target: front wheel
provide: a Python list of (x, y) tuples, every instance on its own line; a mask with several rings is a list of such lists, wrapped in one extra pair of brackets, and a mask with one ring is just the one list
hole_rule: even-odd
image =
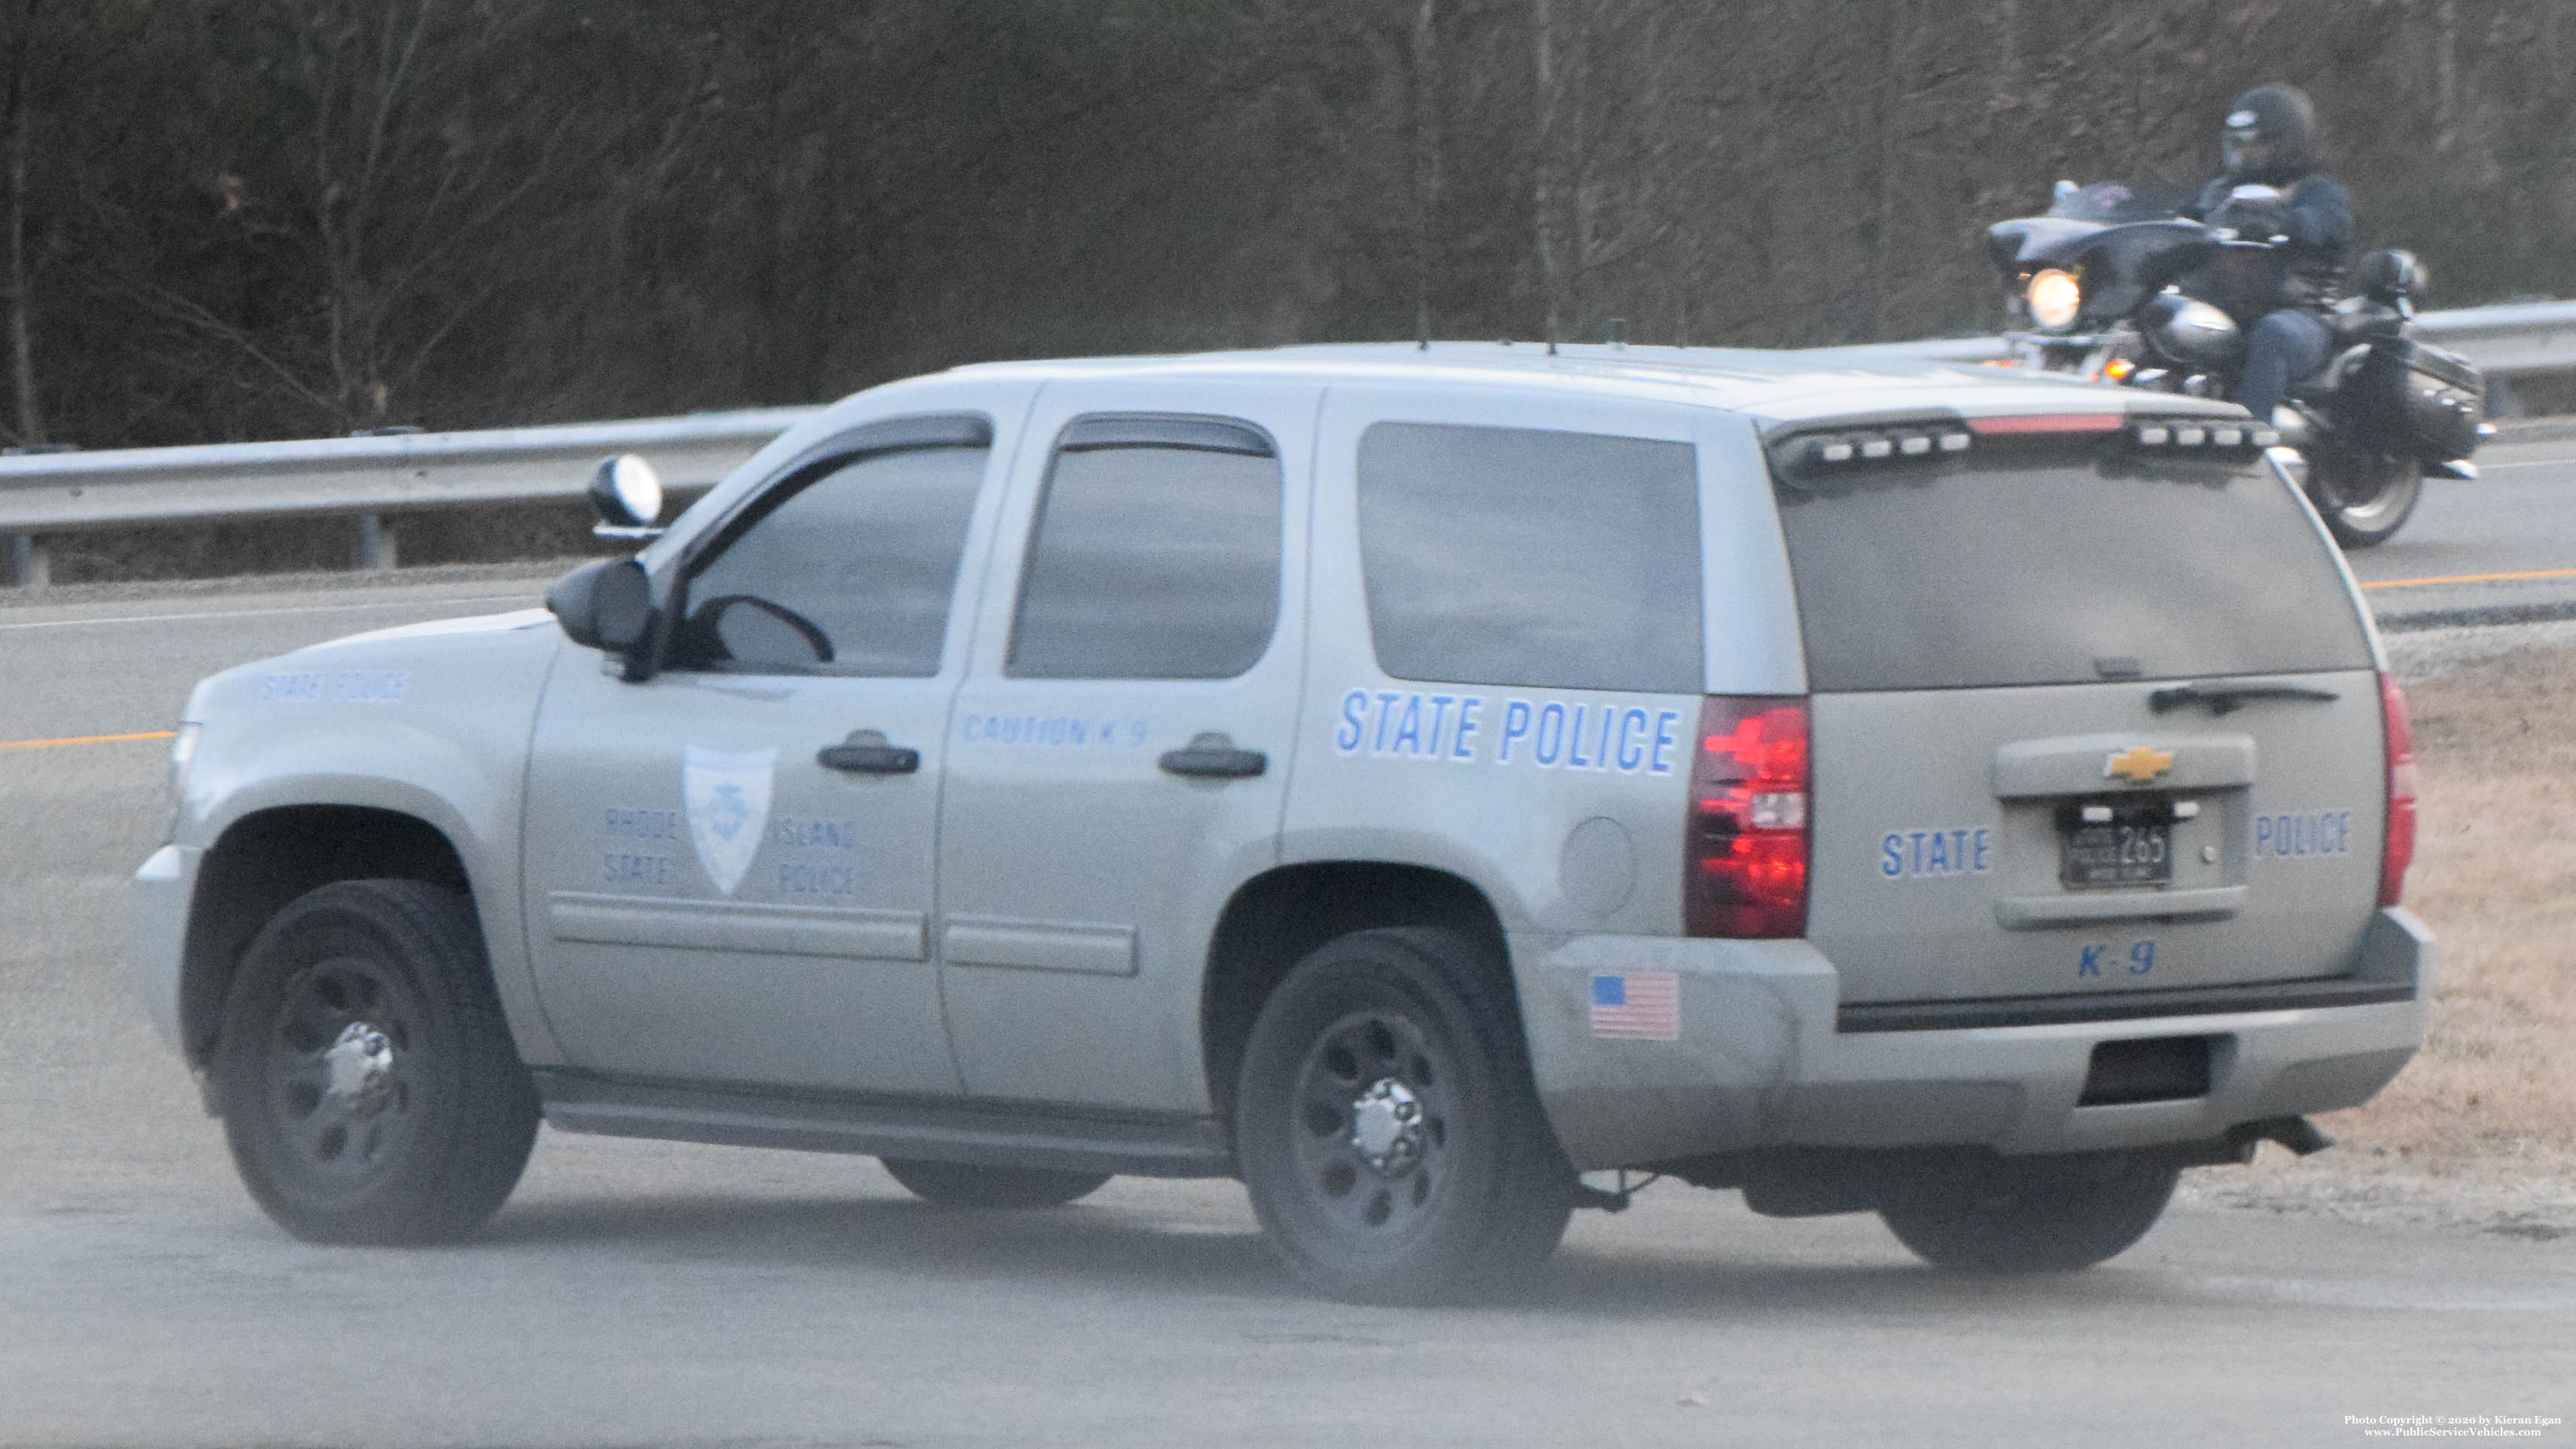
[(880, 1163), (902, 1186), (924, 1200), (947, 1207), (970, 1209), (1022, 1209), (1060, 1206), (1075, 1201), (1108, 1182), (1110, 1174), (1027, 1168), (996, 1167), (884, 1156)]
[(1892, 1195), (1880, 1210), (1884, 1222), (1905, 1246), (1934, 1266), (1972, 1273), (2009, 1274), (2074, 1271), (2107, 1260), (2135, 1244), (2158, 1220), (2178, 1182), (2179, 1169), (2169, 1160), (2138, 1153), (2102, 1152), (2025, 1158), (1977, 1159)]
[(2308, 492), (2331, 534), (2346, 550), (2376, 546), (2394, 535), (2411, 514), (2421, 495), (2422, 470), (2414, 460), (2360, 452), (2340, 447), (2320, 448), (2310, 464)]
[(487, 1219), (509, 1195), (527, 1161), (540, 1115), (535, 1087), (515, 1051), (492, 984), (476, 914), (466, 897), (416, 880), (350, 880), (321, 887), (284, 906), (251, 943), (227, 997), (211, 1074), (232, 1154), (249, 1191), (271, 1217), (300, 1239), (334, 1243), (413, 1243), (459, 1237)]
[(1357, 1302), (1410, 1303), (1481, 1294), (1521, 1282), (1557, 1246), (1575, 1198), (1576, 1178), (1543, 1115), (1531, 1078), (1507, 968), (1493, 953), (1446, 929), (1402, 928), (1354, 932), (1320, 946), (1292, 969), (1264, 1005), (1249, 1038), (1236, 1103), (1238, 1157), (1254, 1210), (1292, 1274), (1326, 1295)]

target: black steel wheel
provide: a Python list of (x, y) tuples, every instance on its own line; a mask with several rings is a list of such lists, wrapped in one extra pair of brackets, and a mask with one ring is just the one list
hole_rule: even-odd
[(1978, 1158), (1894, 1194), (1881, 1208), (1882, 1219), (1906, 1247), (1935, 1266), (1964, 1272), (2006, 1274), (2074, 1271), (2107, 1260), (2137, 1243), (2158, 1220), (2177, 1184), (2180, 1169), (2169, 1159), (2128, 1151), (2018, 1158)]
[(1355, 932), (1320, 947), (1292, 969), (1263, 1007), (1248, 1041), (1236, 1105), (1238, 1158), (1254, 1207), (1281, 1259), (1299, 1279), (1330, 1296), (1362, 1302), (1418, 1302), (1481, 1294), (1519, 1283), (1555, 1249), (1574, 1201), (1575, 1178), (1538, 1104), (1505, 965), (1454, 932), (1426, 927)]
[(1022, 1209), (1052, 1207), (1070, 1203), (1106, 1184), (1111, 1174), (1057, 1170), (987, 1166), (882, 1156), (880, 1163), (905, 1189), (930, 1202), (949, 1207), (969, 1209)]
[(460, 895), (414, 880), (361, 880), (325, 885), (282, 908), (254, 940), (230, 989), (212, 1066), (213, 1085), (237, 1168), (260, 1207), (296, 1236), (319, 1243), (408, 1243), (454, 1238), (481, 1224), (507, 1199), (528, 1158), (540, 1112), (532, 1081), (516, 1054), (494, 992), (472, 904)]
[(2368, 548), (2388, 540), (2402, 527), (2420, 498), (2423, 482), (2421, 465), (2412, 459), (2367, 453), (2338, 444), (2318, 448), (2310, 464), (2310, 496), (2333, 537), (2346, 549)]

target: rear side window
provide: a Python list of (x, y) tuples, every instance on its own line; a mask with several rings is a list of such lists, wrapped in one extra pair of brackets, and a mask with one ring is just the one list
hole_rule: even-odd
[(1392, 677), (1423, 681), (1696, 694), (1704, 678), (1696, 450), (1686, 443), (1564, 432), (1388, 422), (1371, 426), (1361, 438), (1357, 468), (1359, 528), (1371, 630), (1379, 666)]
[(1282, 476), (1271, 442), (1259, 430), (1223, 419), (1082, 419), (1068, 428), (1051, 466), (1025, 571), (1006, 669), (1010, 677), (1082, 679), (1215, 679), (1242, 675), (1266, 652), (1276, 623), (1281, 574)]
[(2133, 677), (2178, 678), (2371, 667), (2367, 641), (2335, 563), (2301, 503), (2262, 463), (2145, 458), (2113, 444), (1971, 454), (1957, 461), (1866, 465), (1846, 476), (1782, 483), (1778, 492), (1814, 690), (1832, 692), (2061, 684)]

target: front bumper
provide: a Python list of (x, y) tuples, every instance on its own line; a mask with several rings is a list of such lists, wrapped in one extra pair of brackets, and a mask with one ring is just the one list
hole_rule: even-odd
[[(1540, 1097), (1570, 1157), (1587, 1171), (1772, 1146), (1888, 1147), (1978, 1145), (2018, 1155), (2212, 1142), (2237, 1124), (2351, 1107), (2371, 1098), (2423, 1043), (2433, 974), (2432, 938), (2409, 911), (2382, 910), (2369, 928), (2353, 981), (2385, 999), (2358, 1005), (2283, 1005), (2254, 1010), (2179, 1008), (2168, 999), (2152, 1015), (1942, 1029), (1850, 1031), (1838, 1027), (1838, 982), (1831, 963), (1806, 942), (1514, 934), (1515, 977)], [(2177, 1035), (2212, 1037), (2210, 1091), (2185, 1100), (2078, 1106), (2096, 1042)], [(1635, 983), (1642, 973), (1672, 973), (1680, 987), (1674, 1039), (1600, 1033), (1594, 978), (1613, 974)], [(1635, 1017), (1610, 1021), (1613, 1031), (1640, 1031)]]
[(188, 918), (203, 851), (195, 847), (164, 845), (144, 862), (132, 880), (131, 979), (146, 1012), (165, 1042), (184, 1053), (180, 1025), (180, 989)]

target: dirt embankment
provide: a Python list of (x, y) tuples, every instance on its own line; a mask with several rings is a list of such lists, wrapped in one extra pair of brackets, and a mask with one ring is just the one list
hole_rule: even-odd
[(2303, 1161), (2268, 1146), (2252, 1170), (2198, 1172), (2187, 1179), (2190, 1197), (2251, 1207), (2454, 1221), (2509, 1235), (2548, 1238), (2576, 1234), (2576, 648), (2513, 652), (2409, 687), (2421, 777), (2421, 828), (2406, 900), (2436, 932), (2440, 969), (2428, 1047), (2391, 1087), (2364, 1107), (2320, 1119), (2341, 1145)]

